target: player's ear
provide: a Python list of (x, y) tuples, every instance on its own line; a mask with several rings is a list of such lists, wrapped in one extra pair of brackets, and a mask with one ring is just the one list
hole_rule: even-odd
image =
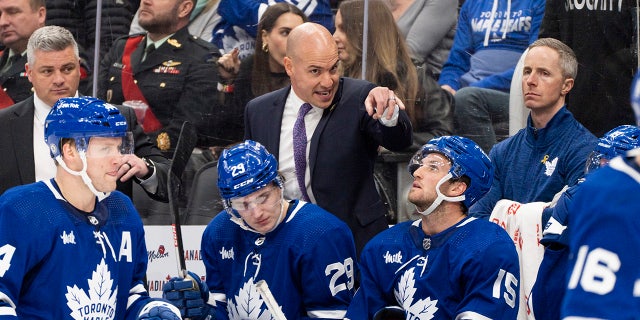
[(455, 197), (463, 195), (468, 187), (467, 183), (461, 180), (456, 180), (451, 183), (447, 189), (447, 191), (448, 191), (446, 195), (451, 197)]
[(66, 139), (62, 141), (61, 149), (63, 158), (73, 158), (77, 156), (78, 155), (76, 147), (74, 140), (70, 139)]

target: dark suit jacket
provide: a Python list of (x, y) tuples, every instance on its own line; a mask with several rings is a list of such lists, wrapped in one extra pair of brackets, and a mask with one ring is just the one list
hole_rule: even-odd
[[(342, 78), (332, 105), (325, 110), (310, 142), (309, 166), (311, 174), (311, 187), (318, 205), (345, 221), (352, 230), (359, 252), (369, 239), (388, 227), (385, 215), (386, 209), (374, 185), (373, 172), (379, 145), (393, 151), (400, 151), (410, 146), (412, 142), (412, 129), (409, 118), (404, 111), (400, 112), (398, 123), (395, 127), (386, 127), (366, 113), (363, 101), (375, 85), (365, 81), (346, 78)], [(247, 105), (245, 113), (245, 139), (250, 139), (260, 142), (279, 159), (280, 130), (284, 106), (291, 86), (254, 98)]]
[[(11, 187), (35, 182), (35, 163), (33, 151), (33, 138), (34, 98), (32, 96), (8, 108), (0, 110), (0, 154), (4, 155), (0, 165), (0, 194)], [(153, 198), (162, 201), (168, 201), (166, 182), (169, 162), (153, 144), (138, 124), (133, 110), (127, 107), (117, 106), (125, 117), (135, 140), (135, 154), (139, 157), (145, 157), (152, 160), (155, 164), (158, 181), (158, 188), (156, 194), (148, 194)], [(132, 196), (132, 178), (124, 183), (118, 182), (118, 189), (130, 197)]]

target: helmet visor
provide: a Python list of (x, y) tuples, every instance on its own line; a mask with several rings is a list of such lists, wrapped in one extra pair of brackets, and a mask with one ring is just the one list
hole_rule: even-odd
[(78, 146), (78, 150), (84, 149), (87, 157), (96, 158), (119, 156), (126, 154), (133, 154), (134, 148), (134, 140), (131, 132), (126, 132), (124, 136), (115, 137), (107, 135), (94, 135), (89, 138), (88, 145), (85, 139), (80, 139), (76, 142)]

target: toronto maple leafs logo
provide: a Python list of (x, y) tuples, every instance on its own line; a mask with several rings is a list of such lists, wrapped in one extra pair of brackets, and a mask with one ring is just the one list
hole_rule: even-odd
[(230, 320), (252, 319), (261, 320), (271, 320), (275, 319), (267, 308), (267, 306), (257, 290), (253, 278), (250, 278), (239, 291), (237, 295), (231, 299), (228, 299), (228, 304), (227, 308)]
[(416, 292), (415, 283), (415, 277), (414, 268), (411, 268), (403, 273), (394, 292), (396, 299), (408, 315), (411, 315), (410, 319), (428, 320), (434, 318), (434, 314), (439, 309), (436, 306), (438, 300), (433, 300), (429, 297), (415, 301), (414, 300), (414, 296)]
[(545, 168), (545, 175), (550, 176), (552, 175), (556, 168), (558, 160), (558, 156), (551, 161), (546, 161), (544, 162)]
[(88, 280), (89, 288), (87, 293), (76, 285), (72, 287), (67, 286), (67, 293), (65, 296), (67, 300), (67, 304), (71, 311), (70, 315), (75, 319), (104, 319), (108, 318), (113, 319), (115, 315), (116, 303), (117, 285), (113, 288), (113, 281), (109, 270), (103, 258), (92, 274), (92, 278)]

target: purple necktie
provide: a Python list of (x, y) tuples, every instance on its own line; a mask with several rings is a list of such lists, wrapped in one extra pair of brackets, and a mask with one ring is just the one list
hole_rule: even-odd
[(312, 106), (305, 102), (300, 108), (296, 121), (293, 128), (293, 145), (295, 169), (299, 188), (302, 193), (302, 200), (309, 202), (310, 201), (305, 184), (306, 160), (306, 154), (307, 140), (305, 123), (304, 118), (307, 113), (311, 110)]

